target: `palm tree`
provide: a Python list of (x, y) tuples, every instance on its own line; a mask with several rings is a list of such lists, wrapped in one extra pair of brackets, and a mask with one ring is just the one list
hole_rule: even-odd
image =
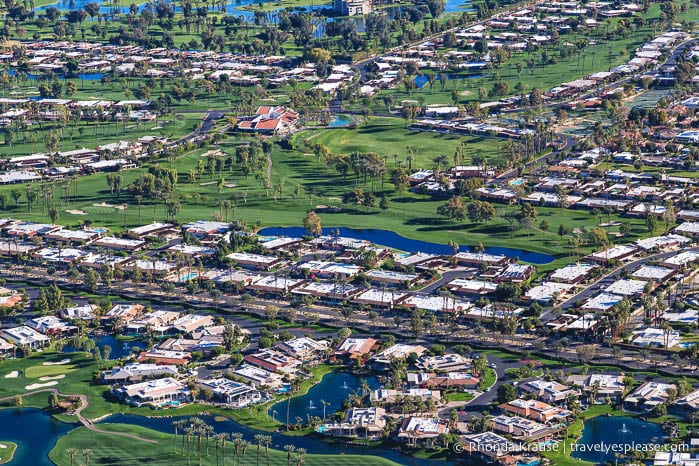
[(240, 443), (241, 452), (242, 458), (241, 463), (240, 461), (241, 466), (245, 466), (245, 458), (247, 450), (250, 447), (251, 443), (245, 440), (241, 440)]
[(291, 457), (293, 452), (295, 451), (295, 447), (292, 445), (285, 445), (284, 448), (284, 450), (287, 454), (287, 466), (291, 466)]
[(67, 448), (66, 451), (70, 458), (70, 466), (73, 466), (74, 462), (74, 457), (80, 452), (75, 448)]
[(174, 451), (175, 455), (177, 453), (176, 448), (177, 439), (178, 433), (178, 428), (182, 426), (183, 425), (182, 421), (174, 421), (173, 420), (172, 425), (174, 429)]
[(228, 433), (219, 434), (221, 435), (222, 461), (222, 465), (225, 466), (225, 450), (226, 442), (229, 438), (229, 434)]
[(254, 437), (254, 441), (255, 441), (257, 446), (256, 459), (256, 465), (259, 466), (259, 459), (260, 451), (263, 441), (263, 439), (264, 435), (260, 434), (256, 434)]
[(85, 459), (85, 466), (89, 466), (89, 460), (92, 453), (92, 450), (90, 449), (84, 449), (82, 452), (83, 455)]
[(305, 461), (305, 455), (307, 450), (303, 448), (300, 448), (296, 450), (296, 455), (295, 459), (296, 463), (296, 466), (302, 466)]
[(269, 448), (272, 442), (272, 437), (268, 435), (263, 435), (262, 442), (265, 448), (266, 459), (267, 465), (268, 466), (270, 465), (269, 450)]

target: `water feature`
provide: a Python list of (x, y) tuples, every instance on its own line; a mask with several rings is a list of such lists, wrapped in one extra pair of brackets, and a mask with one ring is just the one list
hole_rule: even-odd
[[(58, 439), (73, 429), (77, 425), (59, 422), (52, 418), (50, 414), (42, 410), (31, 408), (9, 408), (0, 410), (0, 439), (17, 443), (18, 448), (13, 461), (8, 465), (19, 466), (29, 465), (36, 466), (49, 466), (53, 464), (48, 458), (48, 454)], [(282, 450), (285, 445), (292, 444), (299, 448), (305, 448), (310, 454), (327, 454), (334, 455), (351, 454), (380, 456), (401, 464), (411, 466), (452, 466), (451, 462), (424, 460), (401, 455), (398, 451), (356, 445), (330, 444), (313, 437), (290, 437), (274, 432), (263, 432), (272, 437), (272, 448)], [(172, 421), (187, 419), (190, 416), (148, 417), (133, 415), (113, 414), (99, 423), (115, 423), (135, 425), (167, 433), (173, 433)], [(225, 417), (211, 416), (200, 416), (208, 424), (213, 426), (216, 432), (240, 432), (247, 441), (254, 442), (254, 436), (262, 431), (243, 426)], [(176, 414), (177, 410), (170, 410), (167, 414)], [(325, 398), (332, 399), (331, 394), (327, 394)]]
[(633, 445), (663, 444), (663, 431), (661, 426), (634, 418), (614, 416), (599, 416), (586, 421), (584, 425), (581, 438), (577, 442), (576, 450), (572, 453), (572, 457), (598, 464), (616, 460), (614, 453), (621, 452)]
[[(289, 423), (297, 423), (297, 418), (301, 418), (302, 422), (307, 422), (307, 416), (322, 417), (325, 410), (326, 418), (330, 418), (334, 413), (342, 408), (342, 404), (352, 392), (361, 393), (362, 379), (365, 379), (371, 391), (379, 388), (380, 384), (375, 377), (362, 377), (346, 372), (333, 372), (325, 375), (321, 381), (309, 389), (307, 393), (297, 397), (291, 398), (288, 404), (289, 418)], [(276, 410), (275, 419), (286, 423), (287, 401), (282, 401), (273, 405), (268, 411), (271, 415)], [(337, 390), (340, 386), (343, 390)]]
[[(130, 355), (134, 347), (144, 348), (143, 340), (139, 339), (130, 339), (126, 340), (117, 338), (113, 335), (107, 334), (92, 337), (96, 345), (101, 350), (106, 345), (111, 347), (110, 359), (118, 359)], [(73, 346), (72, 344), (67, 344), (62, 351), (69, 352), (81, 351)]]
[[(329, 227), (323, 229), (323, 234), (328, 235), (333, 231), (339, 230), (340, 236), (369, 241), (376, 244), (390, 247), (412, 253), (420, 252), (436, 254), (453, 254), (452, 248), (445, 244), (434, 243), (403, 237), (391, 231), (376, 229), (356, 229), (345, 227)], [(484, 252), (492, 254), (501, 254), (511, 258), (518, 258), (523, 261), (535, 264), (545, 264), (553, 261), (553, 256), (546, 254), (505, 247), (487, 247)], [(259, 233), (263, 235), (298, 237), (306, 234), (303, 227), (271, 227), (262, 229)], [(460, 246), (459, 251), (471, 251), (470, 246)]]
[(15, 442), (18, 446), (12, 461), (6, 464), (15, 465), (47, 466), (54, 464), (48, 459), (48, 454), (59, 438), (74, 428), (74, 425), (64, 423), (57, 421), (44, 411), (32, 408), (9, 408), (0, 410), (0, 440)]
[[(51, 75), (47, 74), (26, 73), (27, 79), (32, 81), (37, 80), (39, 81), (44, 80), (49, 80), (54, 78), (61, 80), (66, 79), (64, 74), (60, 73), (56, 73)], [(87, 81), (94, 81), (101, 80), (105, 74), (98, 72), (92, 73), (77, 73), (73, 79), (77, 79)], [(18, 71), (11, 69), (7, 70), (8, 76), (16, 76)]]
[(343, 115), (339, 115), (335, 117), (335, 118), (332, 122), (327, 125), (329, 127), (344, 127), (349, 125), (353, 121), (347, 116)]

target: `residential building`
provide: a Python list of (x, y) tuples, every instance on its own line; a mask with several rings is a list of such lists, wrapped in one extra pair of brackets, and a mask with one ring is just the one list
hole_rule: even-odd
[(398, 432), (397, 437), (400, 440), (415, 444), (425, 440), (429, 440), (437, 438), (442, 434), (446, 434), (449, 430), (448, 425), (448, 420), (437, 418), (430, 418), (414, 416), (410, 416), (404, 420)]
[(667, 403), (670, 399), (668, 392), (670, 389), (677, 390), (676, 385), (657, 382), (646, 382), (637, 388), (629, 395), (624, 398), (624, 405), (627, 409), (643, 411), (649, 411), (661, 404)]
[(342, 359), (349, 359), (349, 360), (361, 358), (370, 353), (376, 346), (378, 342), (376, 339), (371, 338), (349, 337), (343, 340), (337, 347), (333, 354), (335, 358)]
[(297, 367), (301, 362), (297, 359), (284, 354), (271, 348), (266, 348), (255, 353), (249, 354), (244, 357), (245, 361), (251, 364), (273, 372), (277, 371), (288, 372)]
[(252, 404), (262, 401), (262, 394), (256, 389), (250, 386), (236, 382), (226, 378), (216, 378), (214, 379), (198, 380), (197, 383), (202, 389), (209, 389), (212, 393), (212, 400), (224, 404), (228, 407), (235, 408), (242, 408)]
[(176, 377), (178, 373), (177, 367), (173, 365), (160, 365), (144, 363), (133, 363), (122, 366), (115, 366), (110, 370), (102, 373), (101, 377), (102, 383), (114, 383), (137, 382), (147, 378), (154, 378), (164, 376)]
[(540, 440), (553, 434), (551, 427), (532, 420), (523, 418), (519, 416), (510, 416), (500, 415), (488, 420), (488, 424), (492, 427), (493, 431), (508, 434), (520, 439), (535, 440)]
[(519, 398), (512, 401), (498, 405), (501, 410), (520, 416), (544, 423), (549, 423), (562, 422), (572, 416), (572, 412), (562, 408), (554, 406), (542, 401), (536, 400), (527, 400)]
[(25, 346), (34, 349), (42, 348), (50, 342), (50, 338), (27, 326), (19, 326), (17, 327), (0, 329), (0, 336), (9, 342), (19, 347)]
[(555, 381), (549, 381), (541, 379), (536, 379), (520, 382), (517, 387), (521, 394), (530, 394), (534, 396), (538, 399), (547, 403), (563, 403), (571, 396), (576, 398), (580, 395), (579, 391), (571, 387)]
[(112, 392), (123, 401), (129, 404), (136, 406), (150, 405), (154, 407), (175, 406), (187, 402), (191, 400), (191, 393), (185, 384), (170, 377), (157, 379), (139, 383), (112, 388)]
[(322, 424), (320, 432), (329, 435), (344, 437), (368, 439), (366, 438), (380, 438), (383, 434), (386, 423), (386, 418), (385, 409), (378, 407), (370, 407), (366, 408), (352, 408), (346, 411), (342, 421), (338, 423), (334, 423)]

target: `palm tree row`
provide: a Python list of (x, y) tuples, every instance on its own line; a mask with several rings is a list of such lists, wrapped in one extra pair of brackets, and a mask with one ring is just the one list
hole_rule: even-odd
[[(218, 466), (220, 456), (222, 466), (226, 465), (226, 446), (229, 441), (233, 444), (233, 465), (244, 465), (248, 450), (252, 444), (244, 439), (242, 433), (215, 433), (213, 427), (209, 425), (202, 419), (198, 417), (190, 417), (192, 418), (173, 421), (172, 425), (174, 430), (173, 451), (177, 454), (178, 435), (181, 431), (181, 441), (180, 454), (187, 457), (187, 462), (191, 465), (192, 453), (198, 458), (198, 464), (202, 465), (202, 457), (210, 455), (209, 449), (210, 439), (214, 440), (216, 464)], [(261, 449), (264, 445), (267, 466), (270, 465), (269, 448), (272, 443), (272, 436), (259, 434), (254, 437), (257, 448), (256, 462), (259, 466)], [(194, 444), (194, 452), (192, 452), (192, 444)], [(185, 454), (185, 441), (187, 445)], [(205, 445), (201, 444), (205, 441)]]

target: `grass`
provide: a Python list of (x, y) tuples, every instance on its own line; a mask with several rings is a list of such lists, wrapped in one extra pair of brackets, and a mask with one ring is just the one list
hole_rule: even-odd
[[(128, 438), (90, 431), (84, 427), (78, 428), (61, 437), (49, 454), (49, 458), (56, 464), (70, 464), (70, 458), (66, 452), (66, 448), (75, 448), (81, 451), (91, 449), (90, 464), (137, 465), (146, 464), (168, 466), (175, 464), (184, 464), (186, 453), (183, 457), (178, 444), (178, 454), (174, 453), (173, 435), (159, 432), (134, 425), (113, 424), (108, 426), (100, 425), (101, 429), (125, 432), (156, 441), (155, 444), (140, 443)], [(312, 466), (350, 466), (358, 464), (369, 466), (391, 466), (397, 464), (389, 460), (373, 456), (353, 455), (313, 455), (309, 454), (304, 457), (304, 464)], [(269, 464), (275, 466), (283, 466), (287, 464), (287, 453), (270, 449), (269, 454)], [(214, 443), (210, 442), (210, 455), (202, 454), (201, 465), (217, 465)], [(250, 464), (255, 461), (257, 449), (254, 445), (247, 450), (246, 459), (239, 457), (240, 464)], [(226, 459), (235, 458), (234, 450), (231, 441), (226, 444)], [(260, 461), (266, 464), (265, 448), (261, 448)], [(192, 461), (196, 464), (199, 460), (195, 452)], [(196, 443), (192, 441), (191, 450), (196, 450)]]
[(67, 374), (76, 370), (70, 365), (50, 365), (46, 366), (35, 366), (29, 367), (25, 370), (24, 375), (28, 378), (34, 378), (54, 376), (58, 375)]
[(470, 393), (460, 392), (456, 392), (454, 393), (450, 393), (446, 394), (446, 399), (448, 402), (461, 401), (469, 401), (473, 399), (474, 395)]
[(0, 464), (9, 463), (13, 458), (17, 448), (17, 444), (13, 442), (5, 441), (0, 441)]

